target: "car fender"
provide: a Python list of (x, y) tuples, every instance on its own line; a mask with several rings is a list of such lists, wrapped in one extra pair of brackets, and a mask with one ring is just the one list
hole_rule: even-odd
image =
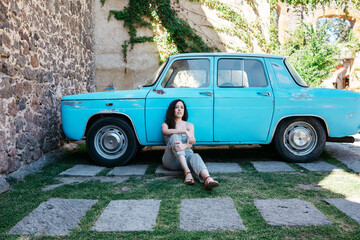
[(281, 121), (285, 120), (285, 119), (302, 117), (303, 118), (317, 118), (321, 122), (325, 129), (327, 136), (330, 136), (329, 131), (328, 125), (325, 119), (322, 117), (318, 115), (314, 115), (308, 114), (310, 115), (296, 114), (293, 115), (290, 115), (284, 116), (275, 121), (272, 122), (275, 123), (273, 127), (271, 127), (271, 132), (270, 130), (269, 136), (270, 136), (267, 142), (267, 143), (271, 143), (272, 142), (277, 129)]
[(61, 109), (62, 113), (62, 125), (64, 133), (69, 139), (80, 140), (85, 137), (86, 131), (97, 117), (105, 116), (109, 116), (113, 115), (126, 118), (131, 124), (140, 144), (145, 144), (146, 142), (144, 117), (145, 99), (109, 99), (107, 100), (102, 100), (62, 101), (62, 105)]

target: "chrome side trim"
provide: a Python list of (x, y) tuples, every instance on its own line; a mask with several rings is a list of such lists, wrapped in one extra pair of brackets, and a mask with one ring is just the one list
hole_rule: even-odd
[(329, 129), (326, 121), (323, 117), (316, 115), (306, 115), (301, 114), (297, 115), (289, 115), (285, 116), (280, 119), (279, 119), (274, 128), (274, 130), (271, 137), (270, 142), (272, 142), (274, 135), (277, 129), (278, 125), (283, 119), (291, 117), (314, 117), (322, 119), (325, 124), (327, 133), (327, 136), (330, 136)]
[(105, 114), (112, 115), (118, 114), (116, 115), (122, 115), (129, 119), (131, 123), (137, 139), (139, 144), (141, 144), (141, 143), (138, 136), (135, 126), (132, 120), (127, 114), (116, 112), (100, 112), (96, 113), (90, 116), (87, 121), (85, 127), (84, 132), (82, 136), (82, 140), (83, 139), (85, 138), (85, 134), (88, 124), (89, 120), (93, 117), (97, 115), (101, 115)]

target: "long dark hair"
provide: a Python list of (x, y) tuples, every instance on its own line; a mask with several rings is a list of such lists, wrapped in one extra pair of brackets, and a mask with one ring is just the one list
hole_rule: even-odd
[(166, 113), (166, 117), (165, 122), (168, 126), (169, 129), (174, 129), (176, 124), (175, 121), (175, 107), (177, 103), (177, 102), (181, 101), (184, 105), (184, 114), (182, 118), (182, 120), (186, 121), (188, 118), (188, 112), (185, 103), (181, 99), (177, 99), (173, 101), (172, 101), (169, 106)]

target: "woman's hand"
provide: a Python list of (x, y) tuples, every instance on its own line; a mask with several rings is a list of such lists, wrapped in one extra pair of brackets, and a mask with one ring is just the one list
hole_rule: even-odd
[(176, 152), (185, 150), (187, 148), (191, 148), (192, 146), (192, 144), (184, 143), (177, 142), (173, 148)]
[(192, 145), (193, 144), (196, 142), (194, 135), (189, 131), (186, 131), (185, 133), (187, 137), (187, 142)]

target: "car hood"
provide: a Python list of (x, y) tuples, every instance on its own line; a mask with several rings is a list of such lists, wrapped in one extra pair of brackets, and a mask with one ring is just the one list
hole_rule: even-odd
[(141, 89), (139, 90), (132, 90), (114, 91), (98, 92), (81, 94), (73, 95), (66, 96), (61, 99), (63, 101), (84, 100), (96, 100), (117, 99), (144, 99), (149, 91), (148, 89)]

